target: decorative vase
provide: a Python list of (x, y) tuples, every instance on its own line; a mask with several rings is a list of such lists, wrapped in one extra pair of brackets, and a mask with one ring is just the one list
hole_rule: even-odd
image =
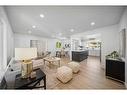
[(29, 78), (31, 73), (33, 69), (33, 66), (32, 61), (28, 61), (30, 62), (22, 62), (22, 63), (21, 67), (22, 65), (21, 70), (21, 74), (22, 78)]

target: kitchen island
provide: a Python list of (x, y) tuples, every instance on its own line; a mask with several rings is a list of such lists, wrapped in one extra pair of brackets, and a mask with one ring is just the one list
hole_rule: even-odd
[(75, 61), (80, 62), (88, 58), (88, 50), (82, 51), (83, 50), (79, 51), (72, 51), (72, 61)]

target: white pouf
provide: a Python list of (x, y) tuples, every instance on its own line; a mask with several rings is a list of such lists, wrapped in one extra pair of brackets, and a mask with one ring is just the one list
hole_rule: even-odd
[(68, 64), (68, 68), (69, 67), (72, 69), (73, 73), (77, 73), (80, 69), (80, 64), (77, 62), (69, 62)]
[(72, 79), (72, 69), (66, 66), (63, 66), (57, 69), (56, 77), (61, 81), (61, 82), (66, 83)]

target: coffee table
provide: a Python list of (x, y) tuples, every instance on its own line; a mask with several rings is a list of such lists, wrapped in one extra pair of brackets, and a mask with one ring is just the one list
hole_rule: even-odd
[[(40, 88), (44, 87), (45, 90), (46, 88), (46, 76), (44, 72), (39, 68), (34, 70), (35, 72), (36, 70), (36, 77), (32, 79), (30, 78), (23, 79), (21, 76), (21, 74), (16, 75), (15, 80), (15, 86), (14, 84), (15, 89), (29, 89)], [(44, 86), (38, 86), (38, 87), (35, 85), (40, 84), (41, 80), (45, 81), (44, 82)]]
[(61, 59), (57, 57), (47, 57), (43, 58), (44, 62), (44, 66), (46, 61), (50, 63), (51, 64), (55, 62), (57, 62), (59, 65), (60, 68), (60, 61)]

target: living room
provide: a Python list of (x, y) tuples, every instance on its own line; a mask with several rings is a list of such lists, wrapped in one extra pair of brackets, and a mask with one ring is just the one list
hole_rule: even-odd
[[(17, 89), (17, 85), (18, 86), (24, 83), (15, 83), (16, 77), (19, 73), (26, 74), (26, 77), (22, 76), (23, 80), (28, 79), (28, 77), (35, 77), (33, 80), (37, 78), (37, 72), (32, 72), (29, 76), (27, 75), (29, 70), (31, 71), (31, 68), (26, 67), (31, 65), (22, 65), (23, 62), (30, 63), (26, 62), (32, 59), (32, 70), (39, 68), (45, 73), (46, 81), (44, 77), (44, 82), (40, 80), (37, 85), (43, 85), (44, 84), (44, 88), (40, 86), (37, 89), (126, 89), (127, 77), (127, 73), (126, 56), (127, 52), (125, 48), (127, 47), (125, 39), (127, 36), (126, 30), (127, 28), (127, 6), (0, 6), (0, 31), (2, 31), (0, 35), (0, 66), (1, 75), (0, 80), (2, 81), (4, 75), (8, 84), (8, 89)], [(123, 79), (111, 78), (106, 76), (106, 58), (111, 55), (113, 55), (113, 59), (116, 56), (122, 57), (122, 61), (125, 69), (122, 73)], [(29, 88), (22, 86), (26, 89), (34, 89), (35, 86), (31, 86), (34, 88)], [(25, 56), (32, 57), (26, 60), (25, 61)], [(27, 72), (23, 71), (23, 70), (27, 69)], [(120, 33), (123, 31), (123, 34)]]

